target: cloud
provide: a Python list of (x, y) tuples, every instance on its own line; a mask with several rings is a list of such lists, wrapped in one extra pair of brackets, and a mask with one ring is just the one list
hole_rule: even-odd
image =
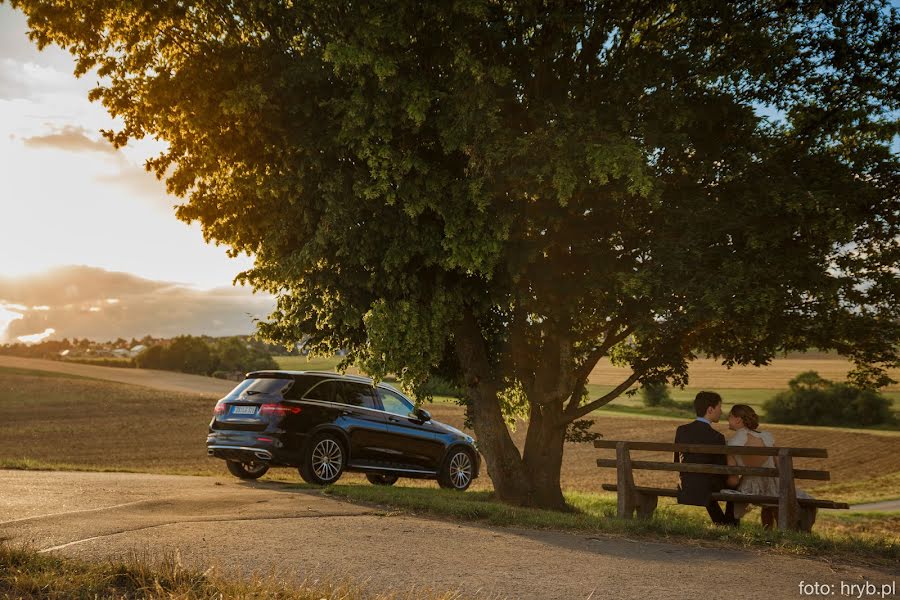
[(111, 144), (104, 140), (91, 139), (88, 135), (88, 131), (81, 127), (67, 125), (57, 129), (53, 134), (28, 137), (24, 139), (25, 145), (31, 147), (59, 149), (72, 152), (97, 152), (111, 154), (115, 154), (116, 150)]
[(116, 185), (133, 194), (154, 201), (153, 205), (169, 216), (173, 215), (172, 207), (176, 202), (176, 197), (167, 195), (165, 183), (157, 179), (153, 173), (147, 171), (143, 168), (133, 164), (120, 155), (120, 159), (117, 171), (113, 174), (106, 174), (98, 176), (96, 180), (100, 183)]
[(8, 100), (15, 100), (20, 99), (33, 100), (48, 94), (56, 94), (70, 92), (76, 89), (83, 90), (89, 87), (85, 80), (77, 82), (72, 74), (51, 66), (36, 63), (29, 60), (18, 60), (5, 57), (0, 60), (0, 98)]
[[(242, 288), (222, 288), (210, 290), (198, 290), (177, 283), (149, 280), (126, 273), (119, 273), (91, 267), (67, 266), (36, 275), (13, 278), (0, 278), (0, 309), (16, 304), (22, 317), (8, 322), (6, 332), (0, 331), (0, 337), (8, 340), (53, 330), (52, 338), (89, 338), (99, 340), (138, 338), (148, 335), (168, 337), (185, 334), (218, 336), (248, 334), (254, 331), (254, 319), (264, 318), (274, 309), (274, 298)], [(111, 297), (119, 301), (110, 304)]]

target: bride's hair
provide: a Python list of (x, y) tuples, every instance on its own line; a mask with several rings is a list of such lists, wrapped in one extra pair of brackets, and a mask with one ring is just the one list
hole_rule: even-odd
[(759, 426), (759, 418), (752, 407), (744, 404), (736, 404), (731, 409), (730, 414), (741, 419), (745, 427), (756, 432)]

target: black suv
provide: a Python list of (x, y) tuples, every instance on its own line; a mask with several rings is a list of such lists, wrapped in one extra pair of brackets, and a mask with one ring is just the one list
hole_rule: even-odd
[(464, 491), (479, 474), (480, 459), (472, 438), (456, 429), (432, 420), (428, 412), (420, 408), (395, 389), (383, 383), (376, 385), (368, 378), (323, 372), (281, 371), (262, 371), (251, 373), (215, 406), (207, 440), (208, 455), (225, 460), (231, 474), (243, 479), (258, 479), (272, 466), (297, 467), (302, 478), (309, 483), (330, 484), (338, 480), (344, 471), (364, 472), (372, 484), (391, 485), (400, 477), (436, 479), (441, 487)]

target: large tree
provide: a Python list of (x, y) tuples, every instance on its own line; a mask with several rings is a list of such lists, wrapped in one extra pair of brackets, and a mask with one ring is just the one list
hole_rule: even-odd
[[(125, 126), (105, 134), (116, 146), (149, 134), (169, 143), (148, 165), (183, 202), (176, 216), (201, 223), (207, 239), (255, 256), (255, 266), (239, 278), (278, 296), (277, 310), (259, 329), (271, 340), (306, 342), (321, 352), (347, 347), (350, 358), (378, 377), (392, 371), (416, 390), (435, 372), (459, 378), (497, 496), (508, 502), (561, 508), (560, 472), (565, 434), (582, 431), (579, 421), (638, 382), (686, 383), (688, 362), (699, 355), (717, 356), (724, 364), (765, 364), (780, 352), (811, 347), (835, 350), (855, 360), (860, 384), (884, 383), (884, 367), (897, 365), (900, 338), (898, 164), (896, 152), (900, 26), (887, 1), (665, 1), (569, 2), (488, 0), (363, 2), (267, 0), (232, 2), (217, 0), (11, 0), (29, 16), (32, 40), (64, 46), (78, 58), (77, 74), (97, 71), (101, 79), (93, 93)], [(621, 384), (598, 399), (585, 394), (588, 375), (603, 356), (631, 368)], [(506, 420), (518, 410), (528, 417), (524, 449), (514, 446)]]

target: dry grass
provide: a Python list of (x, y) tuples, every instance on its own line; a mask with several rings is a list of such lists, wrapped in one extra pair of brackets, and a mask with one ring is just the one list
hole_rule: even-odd
[[(842, 484), (900, 472), (900, 432), (865, 431), (831, 428), (773, 425), (767, 427), (774, 435), (779, 445), (795, 447), (823, 447), (829, 450), (829, 459), (797, 459), (797, 467), (830, 470), (833, 484)], [(610, 440), (671, 441), (676, 428), (683, 420), (641, 417), (601, 412), (596, 418), (594, 429)], [(592, 445), (566, 443), (561, 484), (567, 489), (598, 492), (601, 484), (615, 480), (614, 470), (597, 468), (596, 458), (611, 457), (610, 451), (596, 450)], [(463, 419), (460, 408), (446, 403), (438, 403), (428, 407), (435, 419), (462, 429)], [(674, 486), (677, 481), (677, 473), (635, 471), (636, 483), (655, 486)], [(892, 487), (874, 486), (867, 498), (876, 497), (880, 490), (886, 494), (882, 499), (900, 498), (900, 484)], [(858, 487), (833, 488), (833, 495), (822, 496), (837, 500), (863, 494)], [(638, 455), (640, 459), (671, 461), (672, 455), (648, 452)], [(526, 428), (523, 423), (513, 435), (518, 446), (523, 447)], [(823, 482), (800, 482), (801, 488), (812, 489)], [(479, 479), (479, 486), (489, 487), (487, 480)], [(720, 424), (718, 428), (727, 435), (727, 427)]]
[[(818, 372), (822, 377), (836, 381), (844, 381), (853, 364), (841, 356), (818, 353), (811, 353), (807, 355), (799, 354), (773, 360), (771, 364), (764, 367), (735, 367), (729, 370), (714, 359), (699, 359), (692, 362), (689, 371), (691, 388), (702, 389), (744, 389), (777, 390), (786, 389), (789, 381), (801, 372), (812, 370)], [(334, 370), (339, 358), (310, 358), (299, 356), (275, 356), (280, 368), (298, 370)], [(626, 379), (630, 373), (627, 369), (614, 366), (606, 359), (602, 359), (591, 373), (589, 384), (614, 387)], [(900, 369), (889, 371), (893, 379), (900, 381)], [(900, 392), (900, 383), (886, 388), (886, 391)], [(357, 369), (351, 368), (347, 372), (358, 373)]]
[(206, 457), (205, 440), (213, 404), (209, 399), (105, 381), (2, 369), (0, 379), (0, 408), (4, 417), (0, 422), (0, 458), (7, 464), (26, 459), (43, 463), (64, 463), (73, 467), (116, 468), (158, 472), (221, 473), (221, 464)]
[[(807, 357), (800, 355), (787, 358), (774, 359), (770, 365), (758, 368), (750, 366), (727, 369), (714, 359), (699, 359), (692, 362), (689, 371), (691, 387), (702, 389), (766, 389), (775, 390), (786, 389), (788, 382), (798, 374), (807, 371), (817, 371), (821, 377), (835, 381), (844, 381), (852, 365), (847, 359), (838, 356), (818, 355)], [(617, 385), (627, 378), (630, 370), (614, 366), (605, 358), (593, 370), (590, 377), (590, 383), (598, 385), (613, 386)], [(900, 368), (889, 371), (893, 379), (900, 381)], [(900, 383), (886, 388), (886, 391), (900, 391)]]
[(224, 578), (214, 566), (202, 572), (185, 567), (177, 552), (160, 555), (134, 555), (122, 560), (90, 563), (38, 553), (28, 548), (16, 548), (0, 545), (0, 598), (36, 598), (57, 600), (90, 599), (201, 600), (222, 600), (227, 598), (289, 600), (360, 600), (364, 598), (375, 600), (457, 600), (463, 597), (455, 592), (440, 593), (424, 588), (404, 592), (372, 593), (358, 585), (326, 582), (311, 577), (305, 581), (285, 581), (283, 576), (254, 574), (244, 579)]
[[(0, 369), (0, 410), (5, 417), (0, 421), (0, 466), (26, 468), (109, 469), (188, 474), (225, 474), (223, 462), (206, 456), (205, 441), (213, 403), (209, 399), (96, 380)], [(780, 446), (826, 447), (832, 457), (823, 460), (805, 459), (797, 465), (831, 470), (832, 481), (820, 496), (854, 501), (900, 497), (900, 482), (887, 485), (884, 479), (862, 484), (857, 482), (900, 474), (900, 432), (880, 432), (792, 426), (770, 426)], [(662, 441), (671, 440), (679, 420), (630, 416), (601, 412), (594, 427), (608, 439)], [(596, 467), (596, 459), (605, 454), (588, 444), (567, 444), (561, 481), (565, 489), (597, 492), (601, 483), (614, 479), (613, 471)], [(428, 407), (437, 420), (462, 428), (462, 408), (448, 403), (436, 403)], [(637, 482), (654, 485), (675, 485), (676, 474), (637, 472)], [(294, 481), (298, 475), (291, 469), (274, 469), (271, 476)], [(490, 480), (485, 476), (476, 481), (475, 489), (490, 489)], [(521, 447), (526, 431), (523, 424), (513, 436)], [(668, 455), (646, 453), (642, 458), (670, 460)], [(809, 490), (821, 482), (801, 482), (801, 486)], [(347, 474), (348, 482), (361, 478)]]

